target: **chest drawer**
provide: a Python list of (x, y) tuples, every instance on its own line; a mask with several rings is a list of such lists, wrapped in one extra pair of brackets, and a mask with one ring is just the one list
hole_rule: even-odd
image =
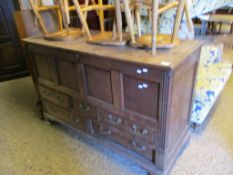
[(60, 106), (67, 108), (71, 107), (72, 103), (72, 101), (70, 97), (69, 96), (54, 90), (46, 87), (44, 86), (40, 86), (40, 91), (42, 98), (52, 102)]
[(74, 110), (78, 112), (81, 117), (86, 118), (90, 118), (94, 120), (98, 120), (98, 107), (91, 104), (86, 101), (82, 100), (73, 100), (74, 105), (73, 103)]
[(119, 116), (109, 112), (105, 111), (103, 111), (103, 118), (104, 122), (122, 129), (130, 134), (131, 134), (136, 137), (151, 144), (155, 144), (156, 140), (156, 133), (157, 135), (156, 125), (153, 129), (143, 126), (142, 125), (135, 122), (131, 121)]
[(73, 119), (73, 117), (74, 113), (72, 111), (58, 106), (45, 100), (42, 101), (43, 106), (43, 110), (45, 114), (49, 114), (50, 115), (56, 119), (63, 121), (67, 123), (71, 122)]
[(123, 132), (118, 129), (114, 127), (110, 127), (101, 125), (102, 124), (93, 123), (93, 127), (95, 131), (96, 132), (101, 135), (117, 143), (122, 145), (143, 156), (150, 160), (153, 160), (154, 150), (146, 144), (133, 138), (134, 137), (129, 137), (124, 134), (124, 132)]

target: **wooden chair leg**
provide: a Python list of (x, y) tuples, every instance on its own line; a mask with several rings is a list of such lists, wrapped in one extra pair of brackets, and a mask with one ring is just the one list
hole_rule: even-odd
[(64, 0), (64, 7), (66, 18), (67, 24), (70, 24), (70, 19), (69, 8), (69, 4), (68, 0)]
[(155, 55), (156, 53), (156, 41), (157, 29), (158, 19), (158, 15), (159, 1), (157, 0), (153, 0), (152, 3), (152, 55)]
[(48, 32), (45, 26), (42, 18), (38, 11), (34, 5), (33, 1), (31, 0), (29, 0), (29, 3), (35, 15), (38, 20), (38, 21), (43, 33), (46, 35), (48, 34)]
[(194, 38), (194, 27), (191, 16), (189, 9), (189, 2), (188, 4), (187, 0), (185, 0), (184, 8), (185, 12), (186, 20), (187, 20), (187, 24), (189, 31), (192, 35), (192, 38)]
[(181, 23), (183, 10), (184, 10), (184, 5), (186, 0), (180, 0), (178, 4), (178, 8), (177, 9), (175, 22), (174, 27), (172, 39), (172, 42), (173, 44), (178, 37), (179, 28)]
[(116, 27), (120, 43), (123, 39), (122, 36), (122, 22), (121, 7), (120, 0), (116, 0), (114, 1), (115, 3), (115, 12), (116, 16), (115, 14), (116, 18)]
[(125, 12), (126, 19), (128, 28), (129, 28), (129, 32), (131, 37), (131, 43), (133, 44), (135, 43), (135, 39), (134, 30), (133, 23), (130, 10), (129, 7), (129, 1), (127, 0), (123, 0), (123, 1)]
[[(84, 5), (86, 8), (89, 4), (89, 0), (85, 0)], [(87, 16), (88, 12), (86, 11), (83, 12), (85, 20), (87, 19)], [(82, 31), (83, 33), (85, 29), (82, 27)]]
[[(116, 20), (114, 19), (113, 23), (112, 36), (112, 40), (116, 40)], [(120, 39), (119, 38), (119, 40), (120, 40)]]
[(73, 0), (73, 3), (74, 5), (79, 18), (84, 29), (86, 34), (87, 34), (89, 40), (93, 39), (92, 38), (90, 33), (89, 28), (86, 22), (86, 19), (85, 19), (83, 14), (81, 10), (79, 2), (77, 0)]
[(68, 34), (69, 32), (69, 28), (67, 19), (65, 10), (64, 5), (62, 0), (58, 0), (58, 4), (61, 11), (63, 22), (65, 29), (67, 32)]
[(137, 31), (138, 37), (141, 37), (141, 19), (140, 8), (138, 7), (136, 7), (135, 14), (137, 27)]
[[(100, 9), (98, 12), (100, 24), (100, 28), (102, 33), (105, 31), (104, 22), (104, 13), (103, 9)], [(98, 5), (102, 7), (103, 5), (103, 1), (102, 0), (98, 0)]]

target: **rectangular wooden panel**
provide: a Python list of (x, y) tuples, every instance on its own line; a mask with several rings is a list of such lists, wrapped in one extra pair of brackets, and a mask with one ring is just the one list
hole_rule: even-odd
[(113, 103), (112, 90), (111, 79), (111, 75), (110, 71), (89, 66), (86, 65), (85, 68), (86, 86), (87, 95), (91, 96), (109, 103)]
[(37, 73), (39, 77), (45, 79), (49, 81), (52, 81), (51, 69), (49, 65), (49, 57), (47, 56), (36, 54), (35, 53), (34, 58), (37, 70)]
[(79, 92), (79, 81), (77, 76), (76, 63), (74, 62), (67, 61), (63, 59), (57, 59), (57, 67), (59, 80), (60, 85), (68, 88)]
[(158, 110), (159, 88), (159, 84), (150, 82), (145, 80), (138, 79), (128, 76), (124, 75), (123, 81), (124, 87), (124, 106), (126, 110), (129, 110), (133, 112), (139, 113), (157, 120)]
[(40, 86), (40, 93), (42, 97), (43, 98), (52, 102), (60, 106), (67, 108), (71, 108), (72, 104), (71, 98), (67, 95), (51, 89), (44, 86)]

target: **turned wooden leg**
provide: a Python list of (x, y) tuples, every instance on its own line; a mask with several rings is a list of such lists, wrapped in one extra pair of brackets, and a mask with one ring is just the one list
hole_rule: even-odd
[(180, 0), (178, 4), (178, 8), (177, 9), (175, 22), (174, 27), (172, 39), (172, 42), (173, 44), (178, 37), (179, 28), (181, 23), (183, 10), (184, 10), (184, 5), (186, 0)]
[(153, 0), (152, 3), (152, 54), (155, 55), (156, 53), (156, 41), (157, 29), (158, 17), (158, 13), (159, 1), (157, 0)]
[(191, 16), (189, 9), (189, 2), (188, 4), (187, 0), (185, 0), (184, 8), (185, 10), (185, 14), (187, 22), (187, 25), (190, 33), (192, 33), (194, 39), (194, 27)]
[[(112, 36), (112, 40), (116, 40), (116, 20), (114, 19), (113, 23)], [(121, 38), (122, 38), (122, 37), (121, 36)], [(119, 39), (120, 41), (120, 38)]]
[(135, 39), (134, 32), (133, 22), (131, 14), (129, 7), (129, 3), (128, 0), (123, 0), (123, 2), (125, 10), (125, 14), (128, 28), (129, 28), (129, 30), (131, 38), (131, 43), (135, 43)]
[(81, 10), (79, 2), (77, 0), (73, 0), (74, 6), (75, 4), (76, 11), (83, 27), (87, 35), (89, 40), (93, 39), (92, 38), (90, 33), (89, 28), (87, 24), (86, 19), (85, 19), (83, 14)]
[(68, 0), (64, 0), (64, 7), (65, 13), (67, 24), (70, 24), (70, 18), (69, 9), (69, 5)]
[(63, 3), (63, 1), (62, 0), (58, 0), (59, 7), (61, 11), (63, 22), (65, 29), (67, 32), (68, 34), (69, 32), (68, 22), (67, 19), (65, 9)]
[(138, 7), (140, 6), (136, 7), (135, 13), (136, 19), (137, 29), (138, 37), (141, 37), (141, 18), (140, 11), (140, 7)]
[[(99, 15), (100, 27), (102, 34), (105, 30), (104, 23), (104, 13), (103, 9), (100, 9), (98, 15)], [(103, 5), (103, 1), (102, 0), (98, 0), (98, 5), (102, 7)]]
[(118, 35), (118, 36), (120, 43), (123, 39), (122, 38), (122, 20), (121, 9), (120, 0), (115, 0), (115, 12), (116, 16), (115, 14), (116, 18), (116, 27)]
[(34, 5), (33, 1), (31, 0), (29, 0), (29, 3), (31, 7), (33, 12), (38, 20), (40, 27), (42, 30), (43, 34), (47, 35), (48, 33), (48, 32), (45, 26), (42, 18), (37, 9)]

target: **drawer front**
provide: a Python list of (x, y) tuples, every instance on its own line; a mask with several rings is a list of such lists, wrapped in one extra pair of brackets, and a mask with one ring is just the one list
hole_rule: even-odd
[(150, 160), (153, 160), (153, 155), (154, 151), (144, 143), (134, 139), (133, 137), (131, 138), (128, 137), (124, 134), (125, 133), (114, 127), (109, 127), (101, 125), (102, 124), (93, 123), (93, 127), (96, 132), (101, 135), (121, 145), (126, 147)]
[(73, 101), (74, 103), (74, 108), (77, 112), (78, 110), (79, 115), (85, 118), (90, 118), (95, 120), (99, 120), (98, 117), (98, 107), (95, 106), (85, 101), (79, 100), (75, 100)]
[(43, 107), (44, 114), (45, 113), (50, 115), (56, 119), (61, 120), (67, 123), (71, 122), (74, 114), (73, 113), (72, 111), (58, 106), (47, 101), (44, 100), (42, 101)]
[(51, 115), (47, 117), (51, 117), (51, 116), (56, 119), (70, 125), (71, 126), (85, 132), (87, 132), (89, 126), (87, 125), (87, 121), (85, 117), (82, 117), (78, 111), (70, 110), (63, 108), (60, 107), (56, 105), (46, 101), (43, 101), (43, 109), (46, 116), (47, 114)]
[[(109, 112), (105, 111), (104, 110), (103, 115), (104, 122), (115, 126), (120, 128), (124, 130), (130, 134), (131, 134), (135, 137), (139, 137), (137, 138), (147, 142), (151, 144), (155, 144), (156, 136), (156, 131), (151, 129), (152, 128), (144, 127), (137, 123), (126, 119)], [(155, 127), (156, 129), (156, 126)]]
[(157, 121), (158, 115), (159, 93), (159, 84), (144, 80), (135, 78), (133, 77), (124, 75), (123, 80), (124, 101), (124, 106), (125, 110), (126, 110), (140, 114), (151, 118)]
[(40, 91), (42, 98), (52, 102), (56, 104), (66, 108), (70, 108), (72, 104), (71, 98), (68, 96), (64, 94), (59, 92), (43, 86), (40, 86)]

